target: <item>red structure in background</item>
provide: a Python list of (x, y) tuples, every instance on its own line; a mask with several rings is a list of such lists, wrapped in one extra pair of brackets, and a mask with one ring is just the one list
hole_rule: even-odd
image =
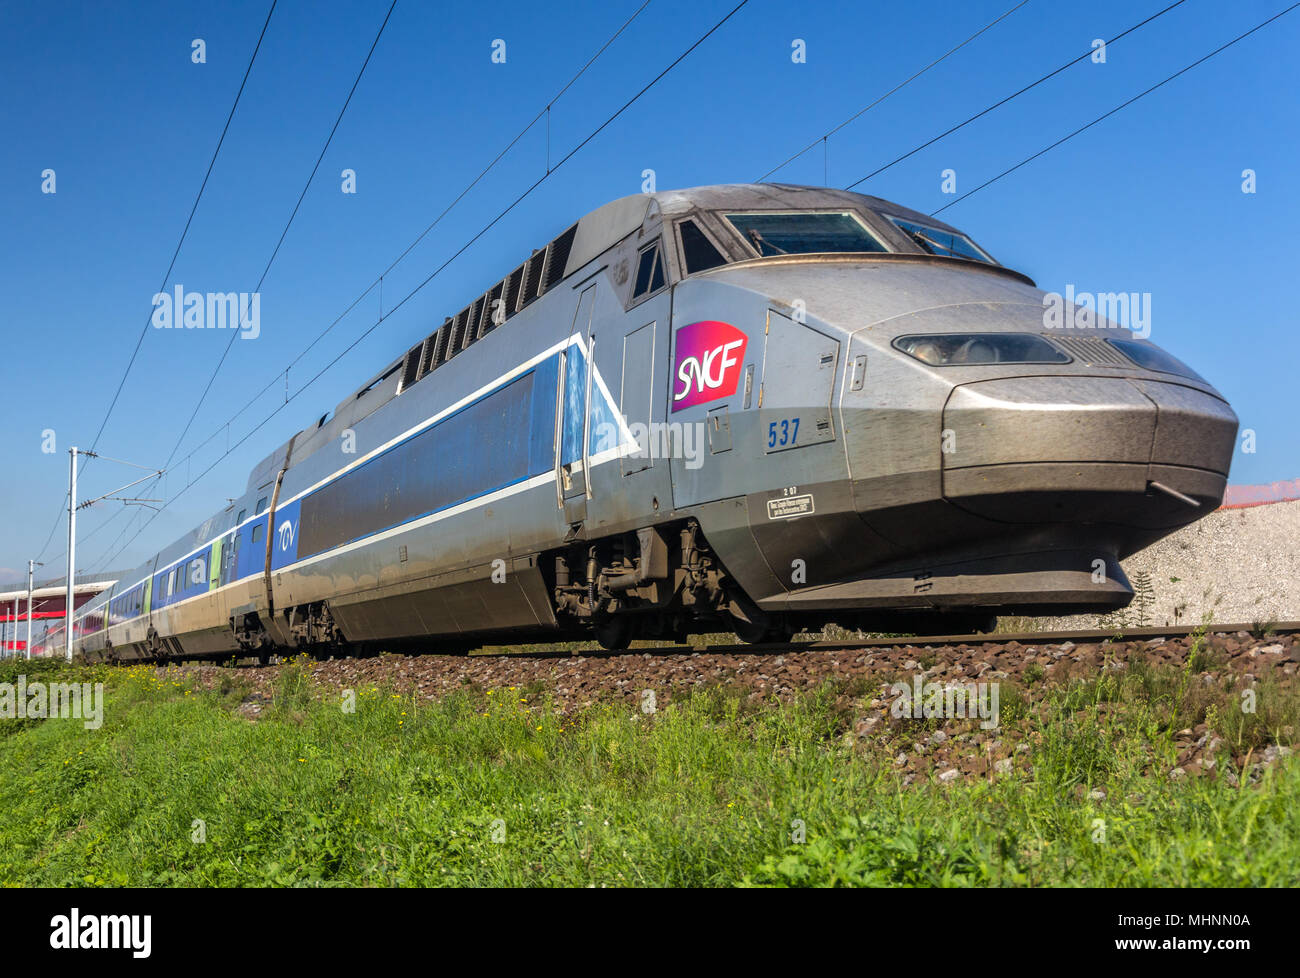
[(1223, 508), (1243, 508), (1279, 502), (1300, 500), (1300, 479), (1281, 481), (1263, 485), (1249, 485), (1229, 486), (1225, 495)]
[[(6, 655), (16, 652), (25, 653), (28, 612), (27, 604), (28, 592), (24, 589), (0, 592), (0, 649)], [(37, 647), (46, 627), (61, 624), (65, 616), (66, 600), (66, 585), (40, 587), (33, 590), (31, 598), (32, 642)], [(113, 580), (76, 584), (74, 588), (74, 610), (81, 607), (112, 585)]]

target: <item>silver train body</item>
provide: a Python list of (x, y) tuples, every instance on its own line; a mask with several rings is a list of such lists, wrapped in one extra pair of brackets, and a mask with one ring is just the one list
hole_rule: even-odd
[(122, 660), (414, 647), (454, 651), (492, 642), (594, 636), (610, 648), (636, 639), (732, 629), (749, 641), (771, 640), (826, 623), (914, 632), (980, 629), (995, 615), (1108, 612), (1133, 597), (1119, 562), (1222, 502), (1238, 419), (1214, 388), (1157, 347), (1108, 321), (1059, 308), (1024, 275), (999, 265), (957, 229), (876, 197), (788, 185), (726, 185), (620, 198), (579, 221), (252, 470), (243, 496), (87, 606), (75, 624), (75, 646), (89, 657)]

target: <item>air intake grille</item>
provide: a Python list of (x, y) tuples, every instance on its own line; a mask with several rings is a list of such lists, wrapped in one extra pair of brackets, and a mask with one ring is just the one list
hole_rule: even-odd
[(1050, 338), (1058, 346), (1077, 360), (1091, 366), (1112, 367), (1132, 367), (1132, 363), (1117, 350), (1104, 340), (1092, 338), (1068, 337), (1053, 332)]

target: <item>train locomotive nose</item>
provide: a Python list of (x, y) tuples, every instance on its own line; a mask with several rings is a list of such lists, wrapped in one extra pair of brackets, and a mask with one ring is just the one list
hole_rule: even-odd
[(1131, 530), (1121, 550), (1131, 552), (1145, 545), (1149, 534), (1160, 536), (1197, 518), (1221, 504), (1237, 430), (1237, 418), (1227, 403), (1201, 390), (1176, 383), (1134, 378), (1043, 376), (980, 381), (954, 387), (944, 408), (943, 493), (949, 502), (975, 514), (1006, 523), (1043, 523), (1102, 524)]

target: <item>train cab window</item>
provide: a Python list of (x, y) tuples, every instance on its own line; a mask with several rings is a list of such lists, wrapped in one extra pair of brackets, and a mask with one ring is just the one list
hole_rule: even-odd
[(1033, 334), (989, 333), (970, 334), (939, 334), (902, 336), (894, 340), (893, 345), (902, 352), (930, 366), (976, 365), (994, 363), (1039, 363), (1064, 364), (1072, 359), (1043, 338)]
[(659, 243), (657, 242), (642, 251), (639, 258), (637, 276), (633, 295), (634, 299), (656, 291), (665, 285), (665, 276)]
[(728, 220), (760, 257), (792, 254), (886, 252), (887, 248), (868, 229), (861, 219), (851, 211), (833, 212), (760, 212), (727, 214)]
[(255, 524), (252, 530), (251, 537), (251, 543), (257, 543), (261, 538), (265, 524), (260, 522)]
[(993, 264), (991, 257), (976, 246), (970, 238), (965, 235), (951, 231), (945, 231), (926, 225), (892, 216), (888, 218), (915, 243), (926, 252), (936, 255), (963, 258)]
[(241, 509), (239, 512), (235, 522), (236, 527), (237, 526), (242, 523), (246, 515), (246, 509)]
[(690, 274), (726, 264), (727, 260), (713, 243), (693, 220), (685, 220), (678, 224), (686, 273)]
[(1202, 377), (1179, 360), (1155, 345), (1129, 340), (1112, 338), (1106, 341), (1120, 351), (1137, 365), (1145, 369), (1182, 376), (1205, 383)]
[(266, 505), (268, 501), (268, 497), (261, 497), (257, 502), (255, 510), (255, 514), (260, 514), (266, 509)]

